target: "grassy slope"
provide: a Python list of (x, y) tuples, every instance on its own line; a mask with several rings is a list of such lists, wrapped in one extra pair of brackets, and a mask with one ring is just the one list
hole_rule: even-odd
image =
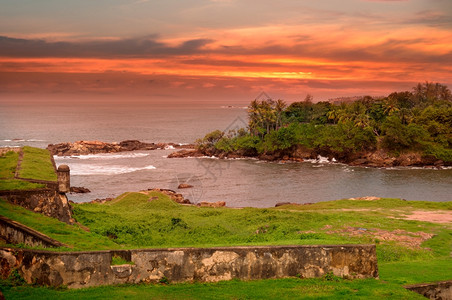
[(15, 173), (19, 154), (13, 151), (10, 151), (0, 156), (0, 178), (14, 178)]
[(20, 173), (20, 177), (24, 178), (33, 179), (52, 181), (57, 181), (57, 176), (50, 158), (50, 154), (48, 150), (36, 148), (25, 146), (23, 149), (24, 155), (21, 167)]
[(61, 251), (70, 251), (85, 250), (89, 249), (94, 250), (103, 250), (119, 248), (119, 246), (111, 241), (107, 238), (93, 233), (82, 230), (79, 226), (75, 225), (72, 226), (54, 219), (28, 210), (22, 207), (10, 204), (10, 203), (0, 198), (0, 214), (23, 224), (39, 231), (61, 242), (70, 246), (70, 248), (55, 249)]
[[(421, 246), (433, 249), (410, 249), (394, 242), (378, 241), (377, 250), (381, 280), (329, 281), (322, 279), (305, 280), (291, 279), (244, 282), (236, 281), (213, 284), (180, 284), (165, 286), (146, 285), (118, 287), (103, 287), (73, 291), (58, 291), (42, 288), (1, 286), (7, 296), (26, 299), (30, 297), (41, 298), (117, 298), (130, 297), (134, 298), (151, 297), (159, 299), (228, 299), (247, 298), (251, 299), (268, 298), (275, 293), (278, 297), (295, 298), (374, 298), (412, 299), (417, 296), (403, 289), (400, 284), (405, 284), (452, 279), (452, 261), (450, 257), (452, 242), (451, 226), (424, 222), (394, 219), (387, 216), (398, 216), (413, 210), (451, 210), (451, 203), (418, 202), (395, 199), (384, 199), (377, 201), (358, 201), (344, 200), (320, 203), (307, 206), (290, 206), (268, 209), (254, 209), (204, 208), (178, 205), (170, 201), (166, 196), (156, 193), (126, 193), (107, 204), (75, 204), (74, 213), (77, 220), (92, 230), (89, 234), (74, 226), (70, 226), (16, 207), (0, 201), (0, 213), (41, 231), (50, 236), (70, 245), (79, 250), (116, 248), (241, 245), (274, 244), (327, 244), (376, 242), (369, 237), (351, 237), (338, 233), (327, 232), (325, 225), (338, 229), (350, 226), (391, 230), (402, 229), (412, 232), (423, 231), (437, 234)], [(343, 207), (358, 209), (358, 211), (342, 211)], [(158, 200), (148, 201), (152, 197), (158, 197)]]

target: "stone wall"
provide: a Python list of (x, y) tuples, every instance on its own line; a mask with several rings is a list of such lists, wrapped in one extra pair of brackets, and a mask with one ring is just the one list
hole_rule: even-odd
[[(196, 248), (151, 249), (61, 253), (20, 249), (0, 248), (0, 258), (3, 276), (7, 276), (13, 268), (17, 269), (27, 282), (53, 286), (65, 285), (70, 288), (74, 288), (125, 283), (156, 282), (164, 277), (171, 282), (190, 282), (195, 281), (212, 282), (237, 278), (245, 280), (256, 279), (294, 277), (308, 278), (319, 277), (330, 272), (338, 276), (354, 278), (378, 277), (378, 272), (375, 245), (347, 245), (313, 246), (284, 246)], [(114, 255), (129, 260), (131, 264), (111, 266), (111, 260)]]
[(0, 235), (7, 243), (16, 244), (23, 244), (35, 247), (39, 246), (44, 247), (61, 247), (65, 246), (65, 245), (53, 239), (22, 224), (12, 220), (3, 216), (0, 216)]
[(65, 194), (61, 194), (55, 189), (44, 188), (46, 189), (41, 189), (21, 191), (13, 190), (15, 191), (4, 191), (0, 192), (0, 198), (6, 199), (8, 201), (13, 204), (22, 206), (23, 207), (50, 217), (54, 217), (61, 221), (69, 224), (73, 223), (71, 207)]
[(452, 280), (448, 280), (450, 281), (445, 281), (433, 283), (418, 284), (414, 285), (405, 286), (405, 288), (422, 295), (427, 298), (431, 299), (446, 300), (452, 300)]

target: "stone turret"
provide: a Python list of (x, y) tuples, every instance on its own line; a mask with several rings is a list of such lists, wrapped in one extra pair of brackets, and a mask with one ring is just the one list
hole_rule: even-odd
[(58, 184), (58, 192), (62, 194), (70, 192), (70, 171), (69, 166), (65, 165), (60, 165), (57, 170)]

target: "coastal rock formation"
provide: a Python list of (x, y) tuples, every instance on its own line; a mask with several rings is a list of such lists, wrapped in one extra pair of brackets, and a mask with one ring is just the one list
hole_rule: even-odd
[(298, 145), (288, 149), (266, 152), (259, 154), (254, 151), (246, 151), (240, 150), (227, 152), (214, 149), (194, 149), (188, 150), (184, 149), (170, 154), (167, 158), (204, 157), (217, 157), (221, 159), (254, 158), (266, 161), (291, 162), (301, 162), (307, 159), (316, 159), (320, 156), (325, 157), (330, 161), (335, 161), (353, 166), (357, 166), (381, 168), (396, 167), (400, 166), (405, 167), (424, 167), (439, 168), (452, 165), (428, 156), (422, 156), (420, 153), (412, 152), (403, 153), (398, 156), (391, 155), (391, 154), (382, 150), (354, 153), (337, 153), (329, 149), (319, 149), (315, 150), (306, 148), (300, 145)]
[(70, 193), (88, 193), (92, 192), (87, 188), (83, 187), (72, 187), (71, 185), (70, 189)]
[(172, 190), (167, 189), (151, 188), (153, 189), (148, 189), (148, 191), (155, 191), (164, 194), (168, 196), (174, 201), (177, 203), (182, 204), (191, 204), (190, 200), (186, 199), (185, 199), (183, 195)]
[(182, 189), (191, 188), (194, 186), (189, 184), (183, 183), (182, 183), (178, 185), (178, 189)]
[(114, 142), (110, 143), (98, 141), (77, 141), (73, 143), (69, 143), (49, 144), (47, 148), (52, 155), (62, 156), (83, 155), (105, 153), (112, 153), (128, 151), (145, 150), (167, 149), (188, 148), (192, 148), (194, 145), (183, 145), (172, 143), (157, 143), (159, 144), (141, 142), (137, 140), (126, 140), (118, 143)]
[(174, 152), (168, 155), (168, 158), (181, 158), (192, 157), (196, 157), (207, 156), (201, 152), (201, 151), (193, 149), (187, 150), (188, 149), (183, 149), (176, 152)]
[(226, 206), (226, 202), (222, 201), (212, 202), (201, 201), (203, 202), (198, 203), (198, 206), (205, 207), (224, 207)]

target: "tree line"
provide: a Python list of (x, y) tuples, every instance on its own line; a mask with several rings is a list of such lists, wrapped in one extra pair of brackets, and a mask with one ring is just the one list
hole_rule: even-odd
[(254, 155), (288, 149), (296, 145), (302, 145), (309, 149), (324, 150), (335, 153), (339, 156), (361, 151), (383, 150), (396, 155), (406, 151), (415, 151), (448, 162), (452, 162), (452, 93), (447, 86), (437, 83), (424, 82), (418, 84), (410, 91), (392, 93), (386, 97), (377, 97), (365, 96), (353, 102), (336, 104), (328, 102), (313, 102), (312, 96), (308, 95), (304, 100), (287, 105), (284, 101), (268, 99), (252, 101), (248, 108), (248, 127), (235, 131), (224, 132), (217, 130), (196, 141), (199, 149), (213, 149), (225, 152), (241, 151), (249, 155)]

